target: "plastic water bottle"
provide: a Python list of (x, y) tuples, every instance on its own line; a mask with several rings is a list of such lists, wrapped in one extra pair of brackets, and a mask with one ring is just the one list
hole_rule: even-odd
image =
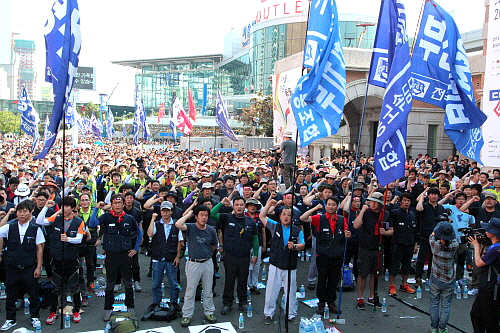
[(306, 293), (304, 285), (301, 285), (299, 292), (300, 290), (300, 296), (301, 298), (305, 298), (305, 293)]
[(251, 318), (253, 316), (253, 312), (252, 303), (250, 302), (248, 302), (247, 311), (247, 317)]
[(315, 330), (316, 333), (324, 333), (325, 331), (325, 329), (322, 321), (318, 318), (314, 318), (314, 322), (313, 322)]
[(345, 324), (345, 319), (340, 319), (340, 318), (338, 319), (331, 319), (330, 322), (334, 324)]
[(383, 298), (382, 301), (381, 306), (382, 304), (382, 308), (381, 311), (385, 313), (386, 311), (387, 313), (387, 307), (386, 298)]
[(267, 280), (267, 276), (266, 265), (263, 265), (262, 274), (262, 281), (266, 281)]
[(329, 319), (329, 310), (328, 306), (325, 306), (324, 311), (324, 319)]
[(238, 324), (239, 329), (243, 329), (244, 327), (244, 318), (243, 313), (240, 313), (239, 318), (239, 326)]
[(305, 324), (306, 320), (305, 318), (301, 318), (299, 326), (299, 333), (305, 333)]
[(70, 328), (71, 325), (70, 316), (68, 312), (65, 313), (64, 322), (64, 327), (66, 328)]
[(165, 284), (163, 283), (162, 282), (161, 287), (162, 297), (166, 296), (165, 295)]
[(386, 281), (389, 281), (389, 273), (387, 269), (385, 270), (384, 281), (388, 282)]
[(416, 291), (417, 299), (421, 299), (422, 297), (422, 290), (420, 286), (418, 286)]
[(0, 285), (0, 295), (1, 297), (5, 297), (6, 295), (6, 288), (4, 283), (2, 282)]
[(468, 289), (467, 284), (464, 285), (463, 294), (463, 298), (466, 299), (468, 298)]
[(251, 294), (250, 289), (247, 285), (247, 301), (251, 301)]
[(41, 323), (40, 323), (36, 326), (35, 331), (36, 329), (36, 333), (42, 333), (42, 330)]
[(301, 261), (304, 262), (305, 260), (305, 251), (302, 251), (301, 254)]
[(461, 299), (461, 297), (462, 295), (460, 286), (458, 282), (456, 282), (455, 292), (456, 294), (456, 299)]
[(104, 332), (105, 333), (111, 333), (111, 325), (109, 321), (108, 321), (105, 327)]
[(29, 305), (30, 307), (30, 303), (27, 297), (26, 299), (25, 297), (24, 302), (24, 314), (30, 314), (30, 310)]
[(427, 279), (425, 283), (425, 290), (428, 291), (430, 290), (429, 281), (429, 279)]

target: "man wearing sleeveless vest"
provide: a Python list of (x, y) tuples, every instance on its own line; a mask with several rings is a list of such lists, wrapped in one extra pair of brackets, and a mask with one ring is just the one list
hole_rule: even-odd
[(16, 210), (17, 218), (4, 225), (0, 229), (0, 252), (3, 247), (4, 237), (7, 243), (7, 249), (3, 257), (7, 266), (5, 283), (7, 296), (6, 303), (6, 321), (0, 330), (5, 331), (16, 325), (16, 301), (21, 287), (29, 294), (31, 322), (34, 328), (40, 324), (39, 317), (40, 302), (38, 288), (38, 279), (41, 275), (41, 271), (43, 256), (43, 245), (45, 241), (42, 230), (35, 223), (32, 215), (35, 205), (31, 200), (25, 200), (17, 205)]
[(272, 198), (261, 211), (259, 217), (264, 226), (270, 231), (272, 236), (271, 240), (270, 263), (268, 275), (268, 281), (266, 289), (266, 300), (264, 310), (264, 324), (268, 325), (272, 323), (272, 317), (275, 311), (276, 303), (282, 284), (284, 285), (285, 297), (287, 297), (288, 283), (288, 271), (291, 275), (290, 284), (289, 312), (288, 319), (292, 324), (298, 324), (297, 315), (295, 307), (296, 299), (296, 285), (297, 253), (305, 249), (304, 235), (302, 231), (299, 227), (292, 225), (292, 211), (289, 207), (285, 207), (281, 213), (280, 218), (280, 223), (268, 218), (267, 214), (270, 208), (281, 204)]
[(350, 239), (351, 233), (348, 229), (347, 221), (341, 216), (337, 215), (338, 203), (338, 199), (332, 197), (326, 198), (326, 213), (309, 216), (314, 212), (323, 208), (323, 204), (319, 204), (315, 207), (309, 210), (300, 217), (301, 220), (312, 225), (312, 231), (317, 240), (316, 247), (318, 274), (317, 295), (319, 300), (317, 313), (322, 314), (326, 305), (332, 313), (337, 313), (338, 309), (335, 303), (337, 297), (336, 292), (337, 285), (340, 280), (343, 258), (345, 242), (346, 237)]
[(42, 210), (36, 222), (38, 225), (51, 226), (52, 230), (50, 246), (50, 254), (52, 258), (50, 263), (53, 273), (53, 292), (51, 300), (50, 314), (45, 323), (49, 325), (53, 324), (58, 316), (57, 311), (61, 289), (67, 284), (72, 295), (73, 305), (73, 321), (78, 324), (81, 320), (80, 312), (81, 302), (81, 295), (79, 281), (79, 246), (82, 242), (85, 235), (85, 223), (78, 217), (74, 216), (73, 210), (76, 210), (76, 200), (72, 197), (67, 196), (62, 199), (62, 209), (50, 217), (45, 218), (45, 210), (54, 206), (55, 201), (47, 201), (46, 206)]

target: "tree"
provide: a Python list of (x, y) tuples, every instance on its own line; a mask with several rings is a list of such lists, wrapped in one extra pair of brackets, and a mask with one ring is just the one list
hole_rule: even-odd
[[(245, 108), (241, 116), (240, 121), (244, 123), (249, 135), (259, 135), (263, 134), (266, 136), (271, 137), (273, 134), (273, 106), (272, 95), (264, 96), (260, 91), (257, 97), (250, 100), (253, 104), (249, 108)], [(255, 126), (255, 133), (253, 133), (252, 126)]]
[(9, 111), (0, 111), (0, 133), (4, 134), (11, 133), (19, 132), (20, 130), (20, 119), (21, 119), (20, 115), (16, 115)]
[(91, 102), (88, 102), (87, 104), (81, 107), (81, 115), (84, 117), (90, 118), (93, 112), (97, 115), (95, 116), (98, 117), (99, 105)]

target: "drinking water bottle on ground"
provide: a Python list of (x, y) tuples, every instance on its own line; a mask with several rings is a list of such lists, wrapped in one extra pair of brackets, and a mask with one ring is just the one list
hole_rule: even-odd
[(70, 328), (71, 325), (70, 316), (68, 312), (65, 313), (64, 322), (64, 327), (66, 328)]
[(456, 282), (455, 292), (456, 294), (456, 299), (461, 299), (461, 290), (460, 286), (458, 282)]
[(244, 320), (243, 313), (240, 313), (239, 318), (239, 329), (243, 329), (244, 327)]
[(381, 306), (382, 304), (382, 308), (381, 311), (385, 313), (386, 311), (387, 313), (387, 307), (386, 298), (383, 298), (382, 301)]
[(253, 316), (253, 312), (252, 303), (250, 302), (248, 302), (247, 311), (247, 317), (251, 318)]
[(417, 299), (421, 299), (422, 297), (422, 290), (420, 286), (419, 285), (416, 291), (416, 293)]
[(29, 309), (30, 303), (29, 301), (26, 297), (24, 300), (24, 314), (30, 314), (30, 307)]
[(464, 285), (463, 294), (463, 298), (466, 299), (468, 298), (468, 288), (466, 284)]
[(305, 298), (305, 289), (304, 285), (301, 285), (300, 290), (299, 288), (300, 293), (300, 297), (303, 298)]
[(328, 306), (325, 306), (324, 311), (324, 319), (329, 319), (329, 310)]

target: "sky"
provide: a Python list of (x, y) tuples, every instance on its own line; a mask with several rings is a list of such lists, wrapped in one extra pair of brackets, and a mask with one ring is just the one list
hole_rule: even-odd
[[(112, 61), (223, 53), (224, 37), (233, 27), (239, 31), (250, 21), (254, 20), (257, 9), (269, 4), (283, 2), (284, 0), (148, 0), (130, 2), (105, 0), (79, 0), (82, 37), (82, 45), (80, 57), (80, 66), (97, 68), (97, 88), (96, 92), (80, 91), (80, 102), (98, 102), (100, 93), (110, 94), (116, 88), (109, 101), (110, 104), (134, 105), (134, 79), (135, 69), (111, 64)], [(41, 86), (50, 86), (43, 81), (43, 69), (45, 65), (43, 27), (49, 14), (54, 0), (12, 0), (11, 30), (20, 34), (19, 39), (34, 40), (37, 48), (35, 60), (39, 69), (37, 84), (38, 93)], [(484, 20), (485, 9), (483, 0), (470, 0), (468, 6), (464, 6), (462, 1), (452, 0), (436, 0), (438, 4), (454, 16), (461, 33), (482, 28)], [(358, 17), (370, 16), (377, 18), (380, 6), (380, 0), (337, 0), (338, 14), (354, 14)], [(424, 0), (406, 0), (408, 36), (413, 37)]]

